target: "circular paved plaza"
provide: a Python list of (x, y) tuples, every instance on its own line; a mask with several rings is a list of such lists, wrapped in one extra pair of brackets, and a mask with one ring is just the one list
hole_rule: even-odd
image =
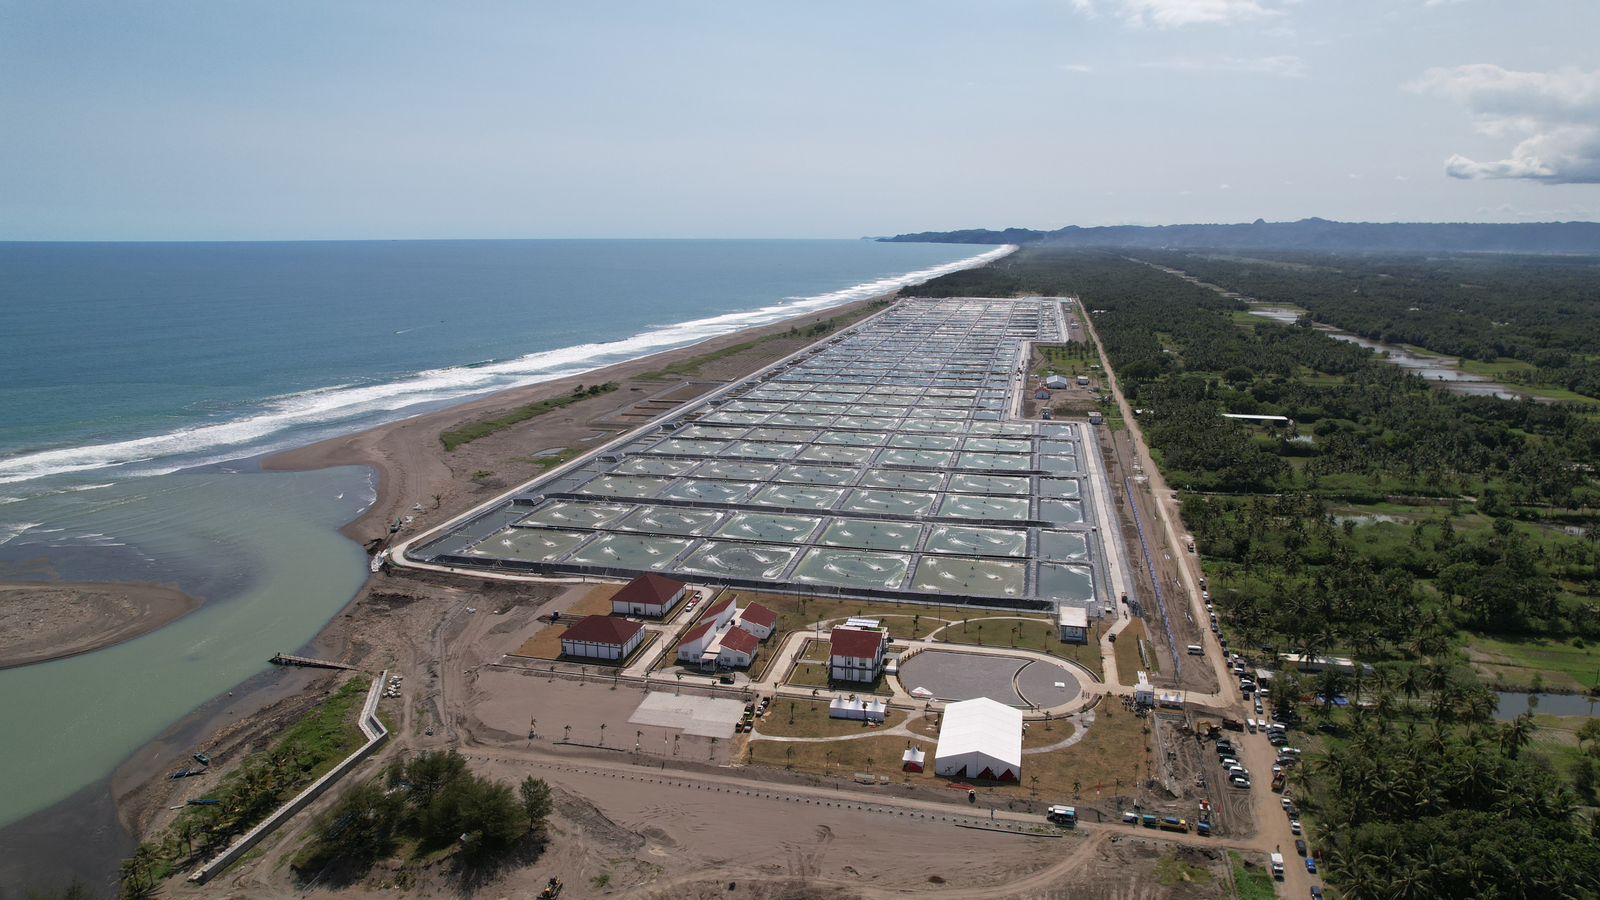
[(970, 653), (946, 650), (930, 650), (916, 654), (901, 664), (897, 678), (907, 691), (923, 687), (941, 701), (955, 701), (985, 697), (1010, 706), (1050, 708), (1066, 704), (1078, 696), (1081, 690), (1078, 676), (1063, 664), (1021, 657)]

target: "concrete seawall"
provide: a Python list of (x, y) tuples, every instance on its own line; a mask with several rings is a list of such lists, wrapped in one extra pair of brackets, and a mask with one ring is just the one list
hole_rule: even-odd
[(190, 875), (188, 881), (202, 885), (225, 869), (289, 819), (319, 797), (349, 772), (375, 752), (389, 738), (389, 732), (376, 715), (377, 706), (387, 680), (387, 669), (371, 685), (358, 722), (361, 731), (367, 738), (366, 743), (231, 844), (215, 857)]

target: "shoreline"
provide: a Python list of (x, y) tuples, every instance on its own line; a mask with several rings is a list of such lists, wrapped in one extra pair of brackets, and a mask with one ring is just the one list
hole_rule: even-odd
[(142, 582), (92, 582), (0, 581), (0, 670), (43, 663), (104, 649), (152, 633), (202, 607), (203, 601), (171, 586)]
[[(856, 317), (896, 296), (897, 291), (743, 330), (576, 375), (503, 390), (396, 421), (271, 454), (259, 463), (265, 471), (309, 471), (347, 465), (367, 466), (376, 472), (376, 498), (366, 511), (339, 530), (364, 547), (388, 536), (387, 524), (414, 510), (414, 503), (426, 503), (424, 512), (447, 511), (453, 517), (476, 504), (449, 511), (449, 488), (460, 488), (449, 461), (471, 457), (481, 444), (499, 443), (506, 434), (561, 430), (539, 427), (572, 418), (568, 411), (591, 404), (635, 400), (626, 394), (643, 392), (637, 383), (645, 374), (677, 366), (754, 341), (785, 337), (787, 332), (844, 317)], [(533, 419), (453, 451), (445, 451), (437, 436), (442, 432), (468, 423), (494, 417), (528, 405), (570, 394), (575, 387), (610, 382), (623, 383), (622, 389)], [(720, 371), (696, 372), (687, 376), (649, 381), (664, 394), (682, 384), (708, 384), (726, 380)], [(785, 342), (775, 339), (772, 352), (761, 354), (769, 362), (787, 353), (777, 351)], [(530, 466), (528, 476), (507, 484), (523, 482), (540, 471)], [(619, 425), (608, 437), (636, 427)], [(801, 346), (814, 338), (796, 339)], [(529, 454), (546, 448), (527, 447)], [(449, 518), (428, 516), (437, 523)], [(592, 438), (575, 443), (599, 443)]]
[[(832, 321), (841, 329), (892, 302), (897, 291), (751, 328), (574, 376), (500, 391), (403, 419), (273, 454), (259, 460), (264, 471), (307, 471), (355, 464), (375, 471), (376, 497), (365, 511), (338, 530), (371, 553), (389, 536), (388, 524), (424, 501), (428, 506), (402, 536), (418, 534), (543, 471), (534, 453), (554, 443), (582, 452), (644, 422), (622, 423), (617, 415), (642, 402), (685, 402), (818, 340), (806, 329)], [(273, 729), (273, 712), (322, 684), (298, 671), (266, 671), (186, 715), (121, 763), (108, 779), (117, 820), (137, 842), (163, 825), (165, 770), (153, 760), (166, 758), (175, 744), (207, 744), (226, 734), (231, 741), (259, 744)], [(369, 602), (398, 588), (392, 576), (373, 573), (305, 646), (313, 655), (359, 664), (373, 651), (366, 628), (384, 628), (385, 604)], [(488, 435), (449, 452), (438, 437), (443, 431), (571, 392), (575, 386), (617, 381), (619, 387)], [(484, 467), (510, 464), (516, 471), (478, 479)], [(677, 367), (669, 378), (644, 378), (669, 367)]]

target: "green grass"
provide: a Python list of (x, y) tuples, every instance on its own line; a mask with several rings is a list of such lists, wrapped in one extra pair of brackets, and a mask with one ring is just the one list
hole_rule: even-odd
[(1242, 856), (1236, 851), (1229, 850), (1229, 856), (1236, 890), (1234, 896), (1240, 900), (1275, 900), (1276, 896), (1275, 882), (1263, 859), (1260, 865), (1247, 866)]
[(139, 846), (139, 853), (148, 860), (142, 874), (134, 874), (124, 879), (124, 886), (136, 885), (142, 876), (162, 880), (190, 860), (207, 856), (226, 843), (229, 837), (247, 830), (307, 785), (330, 770), (365, 741), (356, 722), (371, 682), (365, 675), (352, 678), (283, 733), (268, 752), (253, 755), (221, 779), (205, 796), (222, 802), (216, 807), (185, 807), (172, 824)]
[(517, 409), (497, 418), (473, 422), (458, 428), (441, 432), (440, 439), (446, 451), (452, 451), (465, 444), (527, 421), (552, 411), (616, 390), (620, 386), (612, 381), (604, 384), (577, 388), (570, 394), (537, 402)]
[(1559, 690), (1586, 690), (1600, 686), (1600, 646), (1591, 645), (1580, 647), (1569, 642), (1538, 638), (1519, 640), (1498, 639), (1484, 636), (1467, 635), (1469, 656), (1475, 665), (1491, 674), (1494, 680), (1513, 686), (1530, 687), (1535, 674), (1539, 675), (1543, 688)]
[(696, 375), (707, 364), (740, 354), (770, 342), (800, 338), (819, 339), (879, 311), (889, 304), (878, 300), (853, 312), (839, 315), (815, 323), (803, 329), (793, 325), (788, 331), (771, 334), (755, 339), (693, 356), (660, 369), (641, 374), (640, 380), (666, 380)]
[(991, 619), (974, 618), (962, 624), (953, 625), (939, 632), (938, 638), (952, 643), (996, 647), (1006, 647), (1036, 651), (1073, 661), (1103, 676), (1099, 637), (1104, 625), (1097, 621), (1090, 629), (1090, 641), (1086, 644), (1074, 644), (1060, 641), (1058, 626), (1051, 620), (1040, 617), (1028, 617), (1024, 619), (1003, 618)]

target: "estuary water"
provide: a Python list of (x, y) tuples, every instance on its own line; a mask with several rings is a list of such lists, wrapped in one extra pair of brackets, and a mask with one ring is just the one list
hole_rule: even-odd
[(336, 533), (374, 498), (369, 472), (359, 469), (265, 474), (244, 459), (501, 388), (559, 378), (744, 328), (872, 296), (994, 257), (993, 248), (844, 241), (456, 241), (208, 244), (0, 244), (0, 542), (0, 575), (9, 578), (153, 581), (175, 585), (207, 601), (200, 610), (160, 631), (110, 649), (0, 673), (0, 827), (101, 782), (124, 758), (191, 710), (265, 668), (268, 656), (304, 646), (358, 588), (367, 573), (361, 551)]

